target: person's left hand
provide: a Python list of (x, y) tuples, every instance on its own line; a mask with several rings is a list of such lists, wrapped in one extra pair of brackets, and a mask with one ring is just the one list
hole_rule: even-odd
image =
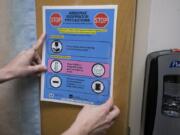
[(33, 45), (33, 47), (27, 50), (22, 51), (22, 52), (15, 57), (9, 64), (4, 67), (4, 69), (12, 76), (9, 78), (13, 79), (11, 78), (25, 77), (31, 75), (35, 75), (43, 72), (46, 71), (46, 67), (41, 64), (41, 59), (37, 51), (43, 44), (45, 39), (45, 34), (42, 34), (35, 45)]
[(107, 102), (99, 106), (87, 105), (81, 110), (76, 119), (70, 128), (61, 135), (105, 135), (107, 131), (114, 123), (118, 116), (119, 116), (120, 112), (119, 108), (115, 105), (114, 106), (113, 100), (111, 97)]

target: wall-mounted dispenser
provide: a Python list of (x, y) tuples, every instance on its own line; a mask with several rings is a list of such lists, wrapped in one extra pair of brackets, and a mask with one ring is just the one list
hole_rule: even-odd
[(164, 51), (154, 52), (148, 55), (146, 63), (146, 67), (145, 78), (143, 107), (142, 116), (142, 126), (141, 135), (179, 135), (180, 133), (180, 50), (176, 49), (172, 50), (170, 50)]

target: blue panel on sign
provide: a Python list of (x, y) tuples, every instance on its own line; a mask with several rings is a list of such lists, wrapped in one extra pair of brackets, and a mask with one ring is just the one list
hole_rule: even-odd
[(105, 6), (48, 6), (43, 7), (43, 29), (47, 36), (43, 50), (43, 61), (45, 66), (46, 64), (48, 71), (42, 75), (41, 92), (41, 101), (49, 101), (63, 103), (68, 103), (77, 105), (90, 104), (98, 105), (104, 103), (112, 95), (114, 60), (116, 28), (117, 12), (117, 6), (113, 5)]

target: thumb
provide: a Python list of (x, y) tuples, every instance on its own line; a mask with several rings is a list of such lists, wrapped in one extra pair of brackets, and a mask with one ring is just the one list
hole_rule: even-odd
[(30, 66), (31, 73), (33, 74), (45, 72), (47, 69), (44, 65), (33, 65), (35, 66)]
[(113, 108), (114, 102), (113, 104), (113, 100), (114, 99), (110, 98), (106, 101), (107, 102), (102, 105), (101, 105), (104, 109), (105, 107), (105, 109), (107, 113)]

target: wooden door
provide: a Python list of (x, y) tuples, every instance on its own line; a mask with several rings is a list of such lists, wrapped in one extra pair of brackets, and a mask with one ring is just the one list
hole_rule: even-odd
[[(121, 114), (119, 118), (112, 128), (108, 131), (108, 135), (128, 135), (128, 124), (129, 108), (130, 92), (131, 76), (132, 64), (133, 48), (134, 28), (135, 20), (136, 4), (136, 0), (110, 0), (112, 1), (103, 0), (99, 1), (95, 0), (58, 0), (36, 0), (36, 7), (37, 29), (37, 33), (39, 37), (42, 32), (42, 5), (54, 5), (58, 6), (63, 5), (63, 6), (68, 5), (118, 5), (118, 20), (117, 24), (116, 45), (115, 65), (114, 82), (114, 101), (116, 105), (120, 108)], [(67, 129), (72, 124), (81, 108), (81, 107), (63, 104), (54, 103), (46, 102), (40, 102), (41, 116), (41, 121), (42, 135), (58, 135)]]

